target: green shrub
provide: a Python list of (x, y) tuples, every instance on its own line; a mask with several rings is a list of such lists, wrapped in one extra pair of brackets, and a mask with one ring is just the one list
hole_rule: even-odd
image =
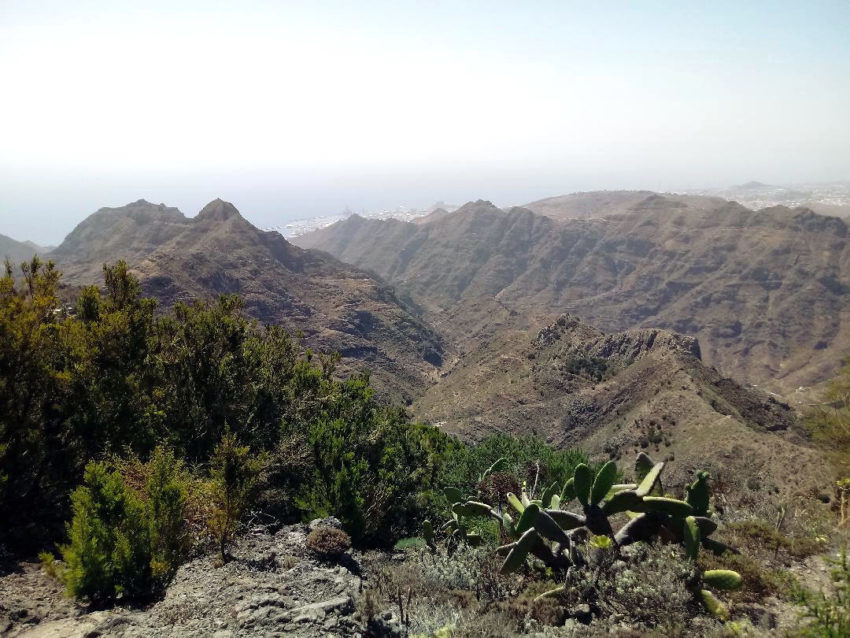
[[(456, 487), (466, 494), (473, 493), (488, 468), (500, 458), (505, 458), (505, 468), (499, 472), (498, 484), (494, 486), (489, 483), (482, 487), (497, 492), (508, 490), (512, 483), (521, 484), (526, 481), (529, 491), (536, 480), (540, 490), (554, 483), (562, 485), (573, 476), (576, 467), (582, 463), (588, 463), (588, 456), (582, 451), (574, 449), (559, 450), (554, 448), (535, 436), (514, 437), (507, 434), (494, 434), (471, 446), (459, 446), (449, 451), (444, 465), (437, 478), (437, 486), (442, 487)], [(497, 472), (491, 476), (496, 479)]]
[(607, 359), (588, 355), (582, 356), (574, 356), (567, 359), (564, 363), (564, 368), (566, 372), (579, 376), (583, 376), (598, 382), (607, 376), (609, 372), (609, 363)]
[(137, 596), (149, 592), (152, 584), (150, 535), (143, 504), (125, 485), (119, 472), (109, 470), (105, 464), (91, 462), (86, 466), (84, 484), (72, 493), (73, 518), (68, 527), (69, 543), (60, 548), (65, 563), (64, 576), (68, 592), (71, 596), (88, 598), (92, 600), (108, 600), (120, 596)]
[(219, 549), (219, 560), (223, 563), (228, 559), (227, 549), (255, 490), (262, 464), (260, 459), (251, 455), (249, 446), (238, 446), (235, 435), (227, 431), (216, 448), (211, 461), (211, 494), (213, 509), (209, 524)]
[(165, 582), (170, 579), (186, 555), (191, 545), (187, 525), (187, 505), (190, 486), (190, 478), (182, 462), (175, 457), (172, 451), (157, 447), (149, 464), (149, 476), (145, 485), (151, 544), (151, 565), (153, 577)]
[(385, 545), (417, 529), (426, 514), (425, 505), (447, 452), (460, 446), (436, 428), (409, 423), (402, 410), (380, 406), (373, 400), (367, 377), (357, 377), (340, 383), (339, 392), (326, 406), (328, 418), (318, 419), (306, 425), (306, 447), (312, 472), (296, 489), (296, 503), (306, 520), (336, 516), (356, 543)]

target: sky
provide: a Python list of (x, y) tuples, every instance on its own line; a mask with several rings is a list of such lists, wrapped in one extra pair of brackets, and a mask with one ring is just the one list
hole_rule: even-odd
[(665, 190), (722, 186), (743, 182), (794, 183), (850, 179), (850, 4), (847, 0), (794, 2), (542, 1), (454, 1), (164, 2), (0, 0), (0, 234), (55, 245), (86, 216), (102, 206), (118, 206), (142, 198), (175, 206), (191, 217), (216, 196), (233, 202), (249, 220), (264, 228), (287, 220), (357, 210), (462, 202), (483, 197), (504, 206), (579, 190), (630, 188)]

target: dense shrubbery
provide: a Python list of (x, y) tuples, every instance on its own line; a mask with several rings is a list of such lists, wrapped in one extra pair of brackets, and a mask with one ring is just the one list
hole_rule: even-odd
[(78, 483), (87, 462), (107, 454), (134, 454), (144, 459), (162, 442), (190, 464), (207, 464), (228, 427), (238, 445), (269, 456), (263, 486), (290, 515), (337, 515), (357, 541), (375, 541), (380, 530), (405, 528), (416, 517), (417, 495), (433, 483), (442, 455), (455, 444), (435, 429), (409, 425), (402, 411), (375, 402), (367, 375), (340, 381), (333, 378), (335, 357), (315, 357), (277, 326), (262, 327), (242, 316), (240, 299), (228, 295), (213, 303), (178, 304), (171, 313), (156, 315), (154, 301), (141, 297), (139, 286), (122, 263), (105, 268), (106, 295), (94, 287), (82, 289), (74, 309), (62, 306), (57, 296), (59, 273), (50, 265), (35, 260), (24, 268), (23, 287), (18, 285), (9, 266), (0, 286), (0, 519), (16, 523), (1, 532), (23, 531), (22, 539), (34, 540), (33, 530), (47, 532), (41, 542), (55, 534), (68, 514), (67, 494)]
[[(497, 493), (506, 491), (499, 488), (499, 483), (503, 483), (505, 487), (526, 482), (530, 489), (536, 481), (540, 487), (557, 483), (562, 485), (571, 477), (579, 464), (588, 462), (587, 455), (579, 450), (556, 450), (535, 436), (515, 437), (505, 434), (494, 434), (476, 445), (459, 448), (447, 458), (444, 469), (439, 476), (440, 487), (456, 487), (465, 493), (470, 493), (481, 483), (482, 491), (493, 490)], [(504, 459), (504, 469), (485, 477), (485, 472), (497, 459)]]

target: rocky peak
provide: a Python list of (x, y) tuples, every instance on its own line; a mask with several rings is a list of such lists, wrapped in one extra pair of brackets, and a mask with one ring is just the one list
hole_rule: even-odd
[(486, 212), (499, 213), (503, 212), (490, 201), (479, 199), (479, 200), (467, 202), (456, 211), (456, 214), (459, 214), (471, 212), (475, 213), (482, 212)]
[(533, 344), (538, 348), (550, 347), (559, 342), (568, 351), (581, 351), (596, 357), (633, 361), (649, 353), (663, 350), (683, 353), (701, 359), (701, 351), (697, 338), (656, 328), (634, 329), (612, 334), (605, 334), (594, 327), (582, 321), (574, 315), (564, 314), (552, 324), (540, 330)]
[(196, 221), (226, 221), (235, 218), (241, 218), (241, 215), (234, 205), (219, 198), (217, 198), (206, 205), (196, 217)]

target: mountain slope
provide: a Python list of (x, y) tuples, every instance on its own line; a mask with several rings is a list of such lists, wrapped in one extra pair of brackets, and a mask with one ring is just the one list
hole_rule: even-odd
[(0, 261), (8, 259), (14, 264), (30, 259), (35, 255), (44, 255), (49, 249), (37, 245), (29, 241), (17, 241), (5, 235), (0, 234)]
[(773, 208), (755, 212), (733, 202), (697, 197), (670, 197), (651, 194), (622, 212), (586, 219), (555, 220), (518, 207), (504, 212), (488, 202), (474, 202), (437, 221), (420, 225), (349, 219), (298, 239), (299, 245), (326, 250), (344, 261), (377, 273), (411, 298), (448, 337), (459, 338), (443, 315), (462, 316), (464, 306), (487, 298), (517, 313), (573, 312), (607, 331), (646, 326), (668, 328), (700, 338), (705, 362), (742, 381), (767, 385), (781, 394), (824, 380), (835, 370), (850, 341), (850, 259), (847, 227), (842, 220), (818, 215), (807, 209)]
[(296, 248), (276, 232), (261, 232), (243, 218), (232, 204), (216, 199), (191, 220), (175, 209), (140, 201), (122, 208), (102, 209), (81, 223), (53, 253), (69, 283), (79, 285), (101, 280), (101, 263), (125, 259), (142, 282), (143, 291), (167, 304), (237, 292), (245, 300), (247, 313), (265, 323), (280, 323), (292, 331), (303, 331), (307, 344), (321, 350), (340, 350), (347, 366), (372, 369), (378, 386), (400, 399), (420, 392), (429, 382), (442, 358), (442, 346), (437, 336), (399, 301), (388, 286), (324, 253)]
[[(494, 432), (535, 433), (559, 447), (579, 445), (596, 456), (630, 459), (641, 449), (658, 458), (673, 458), (682, 482), (690, 469), (710, 465), (716, 479), (743, 481), (750, 477), (780, 477), (791, 463), (810, 463), (816, 468), (817, 453), (807, 447), (796, 431), (793, 410), (760, 392), (744, 388), (701, 363), (699, 343), (691, 337), (656, 329), (640, 329), (607, 335), (572, 316), (565, 315), (538, 332), (519, 329), (501, 331), (467, 354), (453, 369), (411, 406), (415, 416), (468, 439), (477, 439)], [(793, 490), (805, 489), (826, 478), (816, 471), (817, 476), (796, 479), (778, 488)]]

